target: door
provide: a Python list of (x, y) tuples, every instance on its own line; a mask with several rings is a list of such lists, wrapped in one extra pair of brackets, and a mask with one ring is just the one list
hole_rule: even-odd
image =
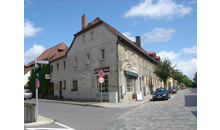
[(59, 81), (60, 85), (59, 96), (63, 95), (62, 94), (62, 81)]

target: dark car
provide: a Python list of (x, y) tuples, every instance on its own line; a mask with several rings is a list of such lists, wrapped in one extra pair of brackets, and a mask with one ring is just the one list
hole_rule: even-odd
[(169, 91), (165, 88), (157, 88), (153, 96), (153, 99), (154, 101), (160, 99), (164, 99), (168, 100), (170, 98), (170, 94)]
[(171, 93), (177, 93), (177, 91), (176, 87), (170, 87), (168, 91)]

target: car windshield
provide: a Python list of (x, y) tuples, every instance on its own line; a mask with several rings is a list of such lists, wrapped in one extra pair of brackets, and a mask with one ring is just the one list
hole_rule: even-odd
[(23, 92), (27, 93), (30, 93), (30, 90), (26, 90)]
[(161, 92), (163, 92), (167, 90), (164, 88), (158, 88), (160, 89), (156, 89), (156, 93)]

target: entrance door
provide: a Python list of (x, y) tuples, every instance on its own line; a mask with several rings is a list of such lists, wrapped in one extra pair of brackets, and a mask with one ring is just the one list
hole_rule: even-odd
[(50, 82), (49, 89), (49, 95), (52, 99), (54, 96), (54, 83), (52, 82)]
[(59, 96), (63, 95), (62, 94), (62, 81), (59, 81), (60, 85)]

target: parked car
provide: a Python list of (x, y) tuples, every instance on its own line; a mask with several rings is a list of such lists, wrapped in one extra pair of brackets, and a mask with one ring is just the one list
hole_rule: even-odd
[(165, 88), (157, 88), (153, 96), (153, 99), (154, 101), (160, 99), (164, 99), (168, 100), (170, 98), (170, 94), (169, 91)]
[(24, 99), (31, 99), (32, 97), (32, 91), (28, 89), (24, 89)]
[(177, 93), (177, 91), (176, 87), (170, 87), (168, 91), (171, 93)]
[(183, 86), (182, 85), (181, 90), (187, 89)]

